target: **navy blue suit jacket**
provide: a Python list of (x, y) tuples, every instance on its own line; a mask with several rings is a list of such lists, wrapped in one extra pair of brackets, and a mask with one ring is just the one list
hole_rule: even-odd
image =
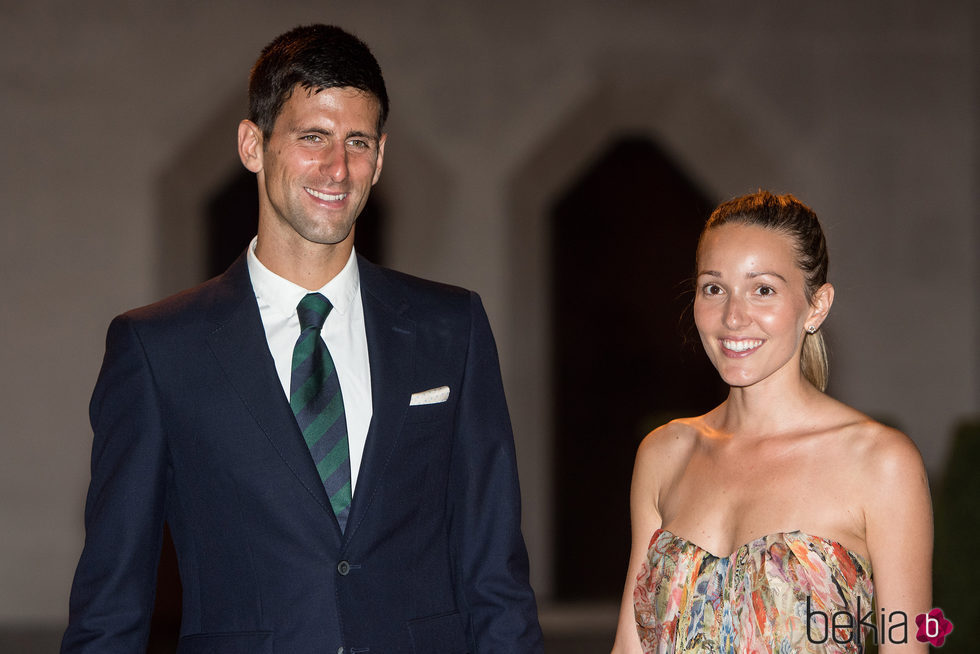
[[(540, 652), (541, 640), (520, 524), (520, 502), (513, 441), (492, 335), (479, 297), (469, 291), (416, 279), (358, 260), (371, 372), (373, 414), (346, 532), (341, 532), (277, 376), (243, 255), (226, 273), (194, 289), (116, 318), (109, 327), (105, 360), (89, 407), (94, 434), (91, 483), (85, 509), (86, 541), (73, 584), (63, 652), (135, 653), (145, 650), (164, 520), (168, 521), (176, 547), (183, 590), (180, 654), (357, 653)], [(412, 393), (449, 385), (449, 401), (410, 407)]]

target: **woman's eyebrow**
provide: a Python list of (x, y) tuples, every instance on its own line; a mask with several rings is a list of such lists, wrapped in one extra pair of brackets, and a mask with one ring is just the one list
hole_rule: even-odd
[(776, 277), (784, 282), (788, 283), (785, 277), (778, 273), (770, 271), (764, 271), (760, 272), (749, 272), (746, 277), (753, 278), (767, 275)]

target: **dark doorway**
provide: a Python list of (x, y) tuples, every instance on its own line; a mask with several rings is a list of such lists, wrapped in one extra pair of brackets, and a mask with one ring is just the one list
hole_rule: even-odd
[(723, 399), (725, 389), (702, 351), (687, 308), (692, 298), (689, 290), (697, 237), (714, 203), (666, 154), (646, 138), (623, 137), (611, 145), (556, 202), (550, 217), (550, 236), (553, 255), (553, 332), (556, 520), (555, 583), (558, 600), (611, 599), (621, 596), (630, 547), (629, 490), (635, 449), (646, 432), (674, 417), (704, 413)]
[[(243, 169), (229, 179), (227, 183), (216, 191), (207, 203), (206, 248), (207, 278), (221, 273), (240, 255), (257, 232), (258, 220), (258, 195), (255, 174)], [(375, 188), (356, 223), (355, 240), (355, 250), (373, 262), (383, 264), (383, 200)]]

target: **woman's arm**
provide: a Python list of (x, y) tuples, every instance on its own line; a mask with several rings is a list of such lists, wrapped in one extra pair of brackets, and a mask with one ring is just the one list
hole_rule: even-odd
[(661, 518), (657, 506), (657, 483), (656, 464), (659, 459), (654, 442), (657, 436), (656, 431), (647, 436), (639, 446), (635, 461), (630, 495), (632, 542), (631, 551), (615, 640), (612, 654), (643, 654), (634, 616), (633, 597), (637, 577), (646, 558), (650, 540), (655, 530), (661, 526)]
[[(870, 554), (879, 617), (884, 614), (884, 624), (878, 624), (879, 652), (883, 654), (902, 652), (927, 653), (929, 645), (916, 641), (916, 616), (931, 609), (931, 572), (933, 541), (932, 510), (927, 477), (921, 457), (913, 442), (901, 432), (876, 424), (875, 442), (866, 467), (869, 473), (866, 487), (870, 493), (865, 509), (867, 547)], [(888, 629), (901, 623), (903, 616), (895, 611), (903, 611), (908, 626), (906, 643), (893, 643), (892, 639), (899, 640), (907, 634), (900, 628)]]

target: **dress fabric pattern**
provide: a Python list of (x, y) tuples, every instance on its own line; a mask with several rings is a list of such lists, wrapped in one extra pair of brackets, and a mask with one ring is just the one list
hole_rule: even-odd
[[(836, 542), (797, 531), (767, 535), (744, 544), (727, 557), (721, 558), (666, 530), (658, 529), (653, 535), (644, 564), (638, 576), (633, 600), (638, 631), (644, 653), (669, 654), (691, 653), (708, 654), (816, 653), (863, 652), (869, 633), (858, 626), (861, 618), (869, 614), (864, 623), (874, 620), (872, 605), (873, 586), (869, 561)], [(847, 611), (850, 621), (840, 616), (836, 625), (851, 625), (828, 631), (835, 612)]]

